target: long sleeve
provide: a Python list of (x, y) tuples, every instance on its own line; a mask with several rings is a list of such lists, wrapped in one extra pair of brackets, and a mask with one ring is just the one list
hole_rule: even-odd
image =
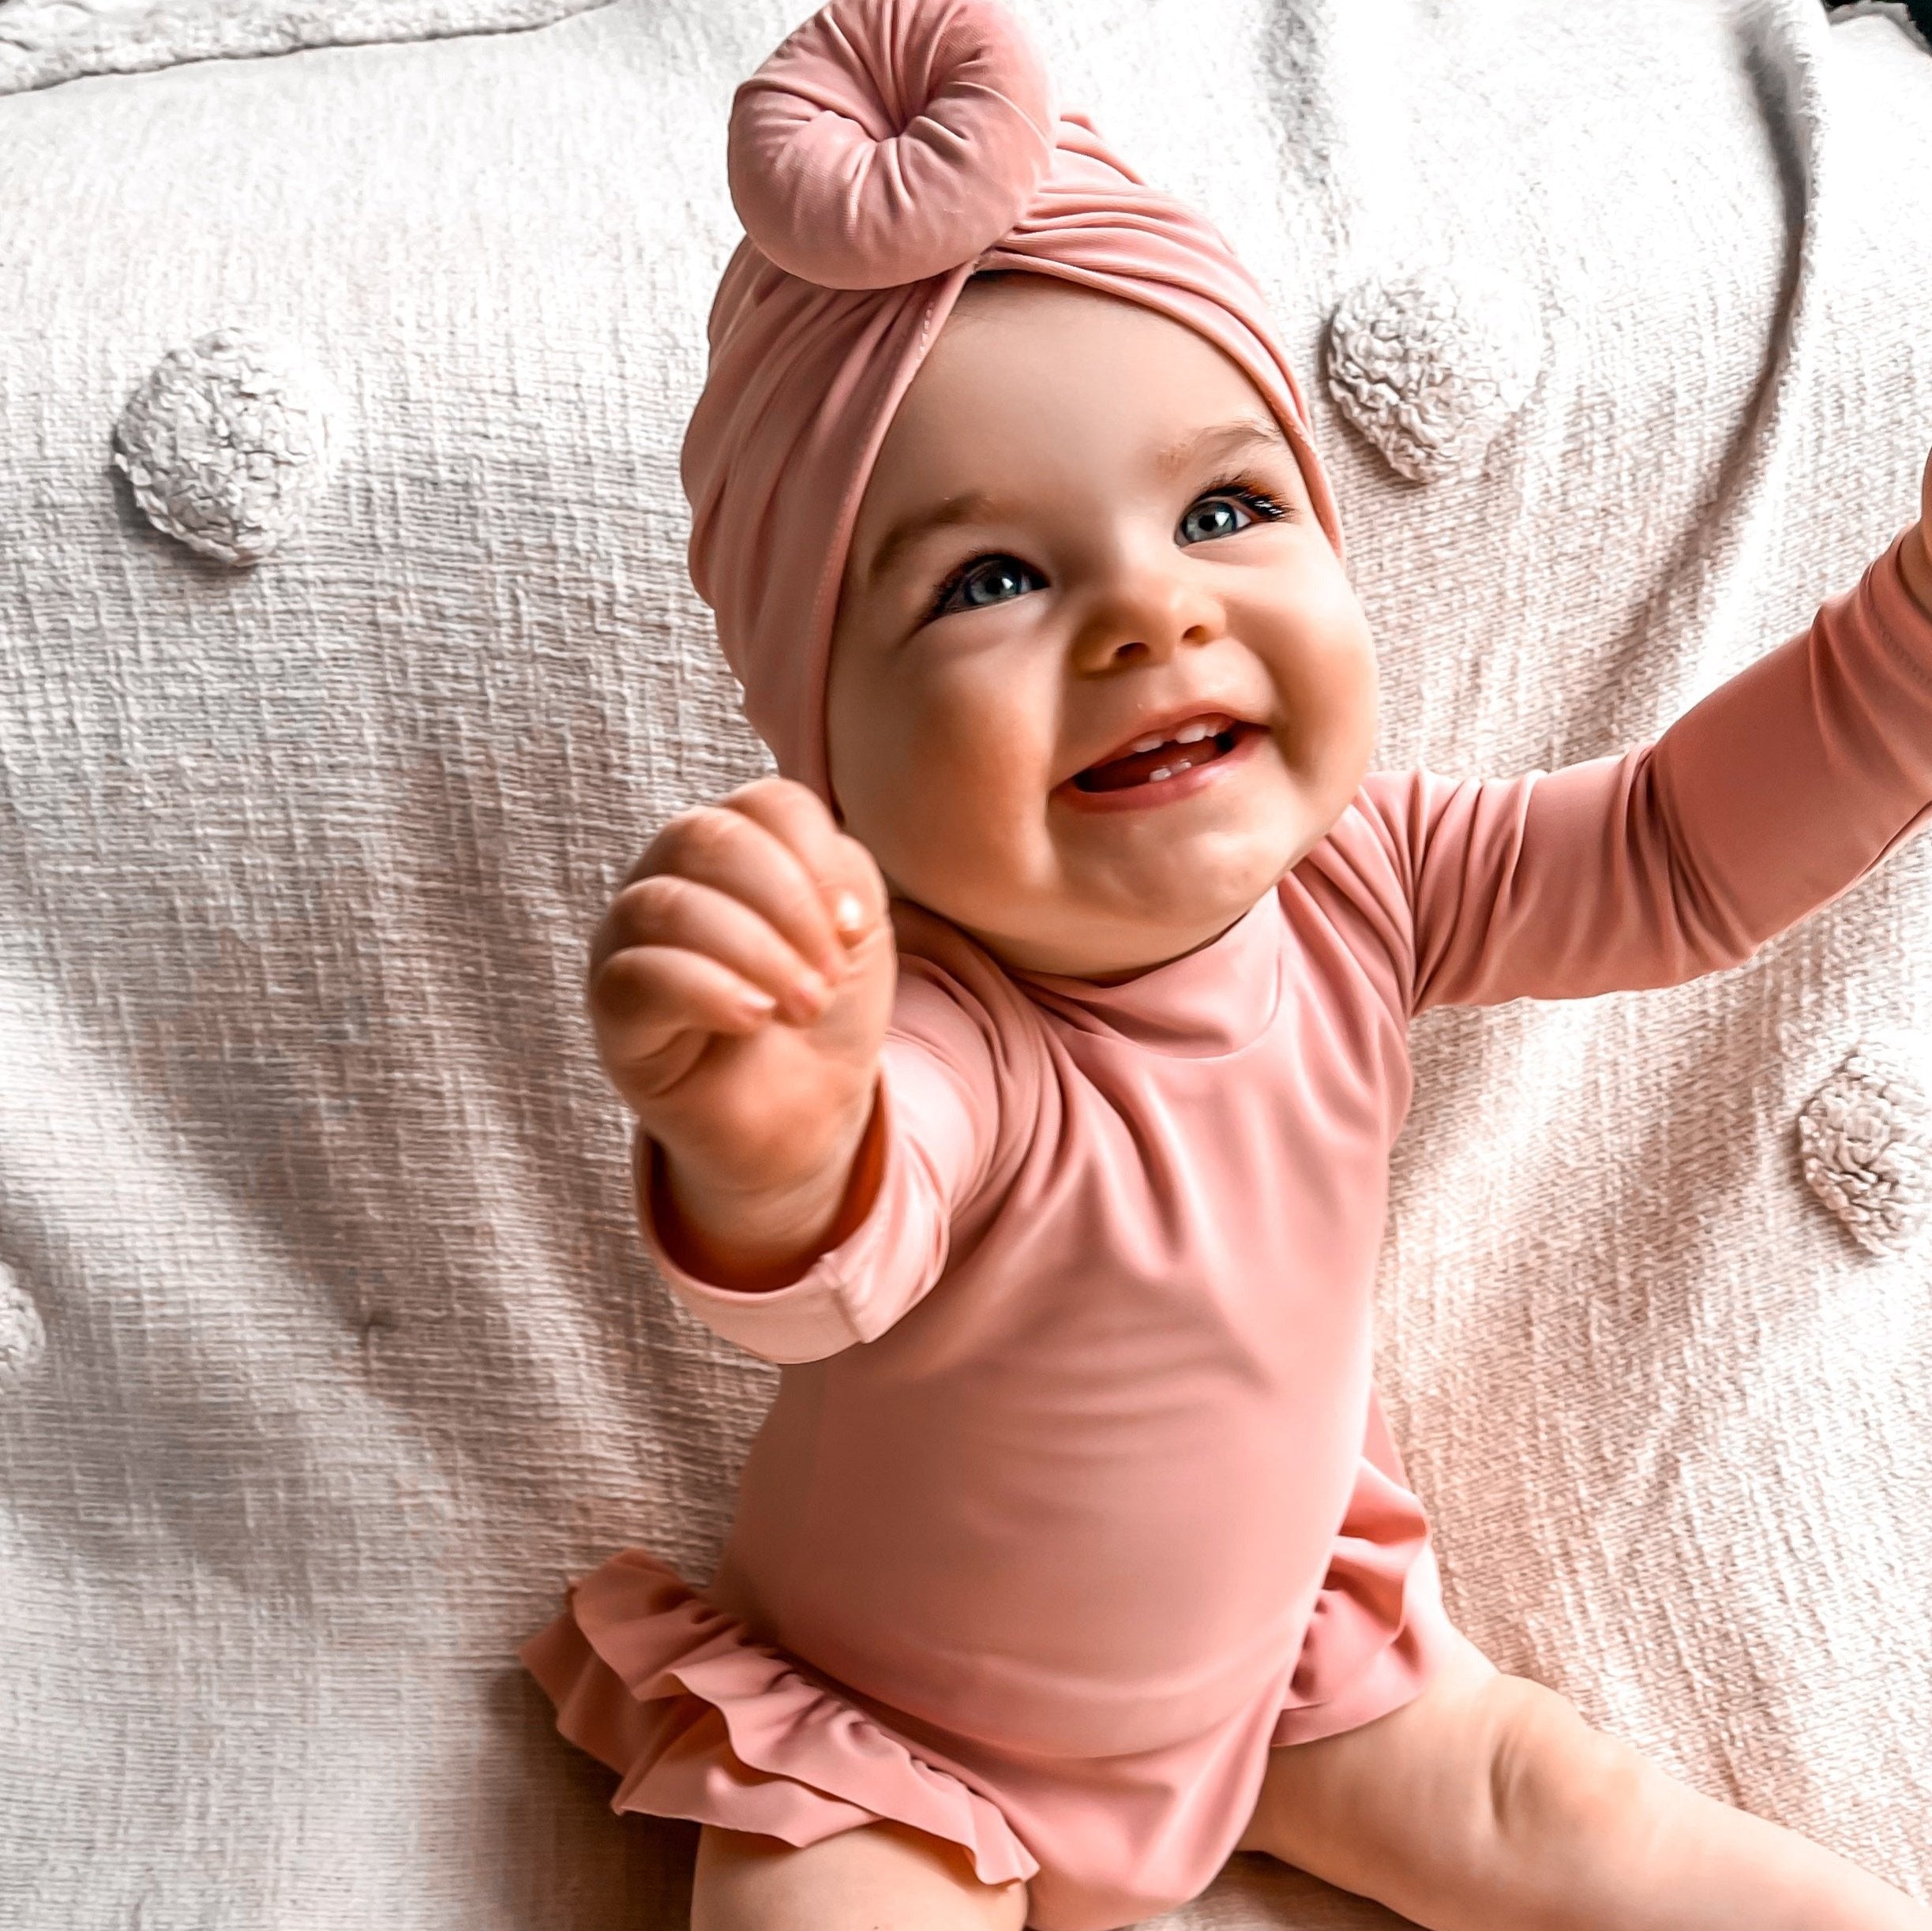
[(1847, 891), (1932, 817), (1932, 624), (1908, 591), (1900, 563), (1903, 532), (1851, 590), (1825, 602), (1810, 626), (1705, 696), (1654, 741), (1613, 756), (1507, 779), (1455, 779), (1424, 771), (1371, 773), (1359, 797), (1395, 865), (1413, 921), (1409, 1011), (1446, 1004), (1484, 1005), (1670, 985), (1743, 962), (1768, 939)]
[(992, 1059), (972, 1020), (926, 979), (904, 977), (882, 1052), (877, 1123), (883, 1153), (876, 1192), (863, 1220), (838, 1245), (818, 1258), (800, 1278), (777, 1288), (750, 1291), (721, 1287), (687, 1272), (670, 1259), (651, 1212), (661, 1149), (640, 1128), (633, 1132), (633, 1175), (639, 1225), (656, 1269), (678, 1300), (720, 1335), (766, 1359), (782, 1363), (819, 1359), (881, 1334), (931, 1290), (946, 1266), (951, 1221), (985, 1176), (994, 1142), (999, 1101)]

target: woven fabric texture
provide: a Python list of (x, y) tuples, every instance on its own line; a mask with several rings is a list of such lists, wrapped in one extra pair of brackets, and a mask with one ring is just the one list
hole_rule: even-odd
[[(712, 1338), (652, 1277), (630, 1215), (624, 1112), (599, 1075), (580, 1004), (585, 941), (611, 889), (667, 815), (766, 768), (685, 577), (675, 452), (700, 376), (704, 311), (736, 233), (723, 177), (730, 90), (807, 9), (804, 0), (618, 0), (536, 31), (204, 63), (14, 94), (0, 106), (0, 1924), (113, 1931), (666, 1931), (683, 1923), (695, 1826), (610, 1814), (610, 1775), (565, 1743), (513, 1653), (576, 1574), (630, 1541), (707, 1577), (774, 1370)], [(1142, 168), (1210, 213), (1262, 280), (1306, 385), (1382, 658), (1382, 765), (1510, 773), (1623, 749), (1800, 627), (1909, 520), (1932, 425), (1932, 58), (1885, 17), (1829, 25), (1814, 0), (1707, 0), (1658, 13), (1547, 0), (1232, 0), (1223, 6), (1026, 5), (1064, 85)], [(1799, 1828), (1922, 1896), (1931, 1890), (1932, 1306), (1916, 1146), (1881, 1160), (1875, 1136), (1921, 1132), (1932, 1029), (1932, 846), (1921, 840), (1737, 971), (1671, 991), (1428, 1015), (1413, 1033), (1417, 1095), (1397, 1155), (1378, 1316), (1379, 1380), (1409, 1471), (1434, 1518), (1450, 1612), (1502, 1667), (1536, 1676), (1696, 1786)], [(331, 478), (257, 562), (238, 568), (156, 527), (114, 459), (115, 424), (164, 358), (221, 329), (290, 343), (336, 396)], [(1364, 1927), (1394, 1921), (1245, 1854), (1172, 1925)], [(1329, 317), (1372, 284), (1424, 329), (1349, 365), (1422, 373), (1437, 400), (1331, 394)]]
[(282, 54), (303, 48), (411, 40), (542, 26), (605, 3), (609, 0), (0, 0), (0, 94), (39, 88), (92, 74), (143, 73), (186, 62)]

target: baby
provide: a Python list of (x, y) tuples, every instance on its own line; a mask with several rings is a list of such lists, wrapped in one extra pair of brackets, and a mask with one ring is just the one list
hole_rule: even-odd
[(634, 1113), (640, 1222), (666, 1283), (717, 1332), (784, 1366), (717, 1572), (702, 1592), (636, 1547), (570, 1584), (563, 1614), (522, 1648), (568, 1738), (623, 1774), (613, 1806), (699, 1821), (694, 1931), (1110, 1931), (1196, 1896), (1234, 1850), (1262, 1850), (1442, 1931), (1932, 1931), (1932, 1912), (1814, 1843), (1677, 1784), (1537, 1683), (1499, 1672), (1446, 1618), (1428, 1533), (1371, 1386), (1371, 1300), (1391, 1148), (1409, 1102), (1407, 1022), (1426, 1007), (1667, 985), (1732, 966), (1868, 872), (1932, 813), (1932, 468), (1922, 518), (1809, 627), (1630, 752), (1508, 781), (1367, 770), (1378, 729), (1375, 658), (1298, 391), (1251, 280), (1201, 218), (1137, 181), (1053, 92), (1034, 47), (992, 0), (836, 0), (780, 47), (733, 103), (730, 178), (747, 231), (713, 308), (711, 371), (685, 447), (694, 576), (781, 771), (667, 824), (618, 889), (592, 941), (587, 996), (603, 1067)]

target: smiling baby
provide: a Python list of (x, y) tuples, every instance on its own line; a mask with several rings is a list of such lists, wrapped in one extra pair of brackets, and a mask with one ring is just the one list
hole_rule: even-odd
[(666, 825), (621, 883), (592, 939), (587, 995), (603, 1068), (632, 1112), (640, 1225), (669, 1288), (715, 1331), (783, 1367), (715, 1576), (700, 1591), (636, 1547), (571, 1583), (562, 1614), (522, 1648), (568, 1738), (622, 1774), (613, 1807), (697, 1820), (695, 1931), (1112, 1931), (1198, 1895), (1234, 1850), (1262, 1850), (1442, 1931), (1932, 1931), (1932, 1912), (1813, 1843), (1683, 1787), (1537, 1683), (1499, 1671), (1446, 1618), (1428, 1534), (1371, 1385), (1371, 1298), (1393, 1145), (1411, 1099), (1407, 1026), (1427, 1008), (1668, 985), (1731, 966), (1865, 875), (1932, 814), (1932, 564), (1922, 519), (1795, 636), (1638, 747), (1555, 771), (1488, 781), (1368, 769), (1379, 731), (1375, 653), (1298, 390), (1251, 279), (1202, 217), (1139, 182), (1054, 91), (1026, 35), (992, 0), (833, 0), (739, 89), (730, 125), (730, 185), (746, 230), (712, 310), (710, 369), (684, 448), (694, 577), (780, 771)]

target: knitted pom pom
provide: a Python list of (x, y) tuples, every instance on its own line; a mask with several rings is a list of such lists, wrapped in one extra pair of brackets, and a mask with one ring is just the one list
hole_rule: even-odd
[(1915, 1243), (1932, 1207), (1932, 1108), (1917, 1057), (1898, 1040), (1876, 1037), (1861, 1042), (1803, 1108), (1799, 1120), (1803, 1169), (1810, 1188), (1866, 1250), (1874, 1254), (1901, 1253)]
[(45, 1348), (45, 1329), (34, 1303), (9, 1266), (0, 1262), (0, 1389), (22, 1381), (39, 1360)]
[(238, 328), (220, 328), (168, 352), (128, 403), (115, 426), (111, 462), (127, 474), (138, 504), (155, 527), (204, 555), (237, 567), (253, 564), (276, 549), (328, 486), (340, 438), (340, 394), (304, 352), (294, 343)]
[(996, 0), (833, 0), (784, 41), (734, 96), (729, 131), (728, 176), (733, 204), (752, 242), (779, 268), (824, 287), (880, 289), (924, 279), (971, 261), (1008, 232), (1028, 206), (1052, 158), (1057, 117), (1052, 83), (1041, 58), (1019, 22)]
[(1328, 354), (1329, 387), (1341, 411), (1398, 474), (1414, 482), (1427, 482), (1478, 473), (1491, 443), (1530, 394), (1542, 359), (1544, 339), (1533, 304), (1521, 287), (1499, 275), (1442, 261), (1420, 261), (1364, 279), (1345, 295), (1331, 319)]

